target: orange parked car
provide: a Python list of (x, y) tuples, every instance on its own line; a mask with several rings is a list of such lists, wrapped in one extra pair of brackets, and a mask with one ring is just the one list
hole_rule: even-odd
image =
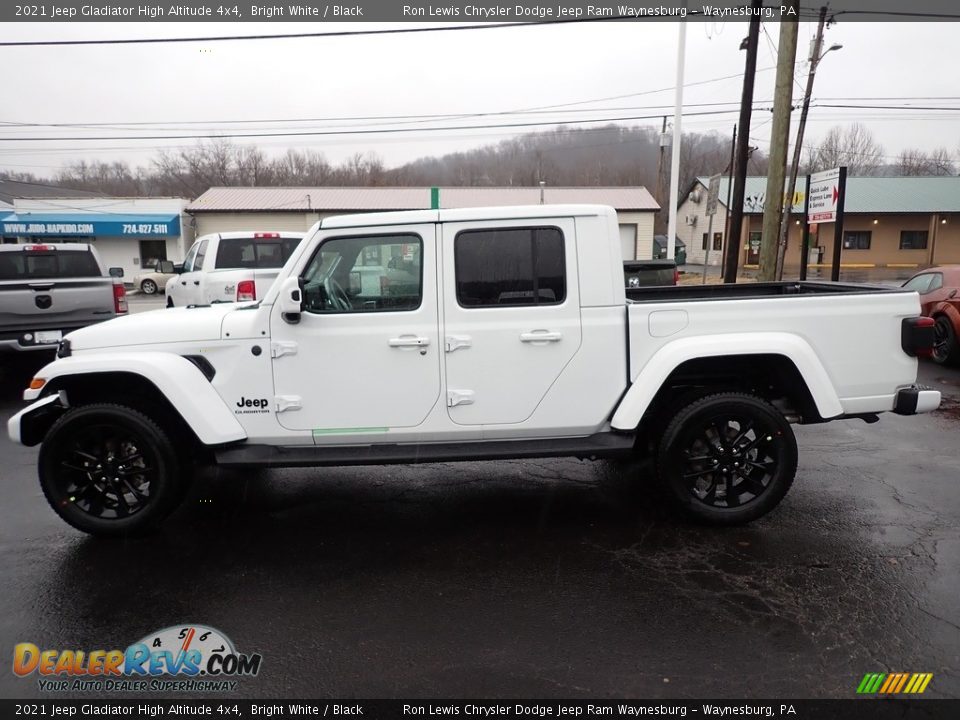
[(938, 364), (960, 365), (960, 305), (960, 265), (929, 268), (916, 274), (903, 285), (904, 288), (915, 290), (920, 294), (921, 314), (936, 319), (934, 345), (931, 358)]

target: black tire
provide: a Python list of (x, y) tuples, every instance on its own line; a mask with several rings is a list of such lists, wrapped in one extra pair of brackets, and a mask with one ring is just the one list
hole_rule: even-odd
[(143, 293), (147, 295), (152, 295), (157, 293), (159, 288), (158, 289), (157, 283), (150, 279), (146, 279), (142, 281), (140, 288)]
[(182, 468), (168, 434), (156, 422), (137, 410), (117, 404), (93, 404), (69, 410), (50, 429), (41, 446), (38, 464), (41, 487), (50, 505), (61, 518), (77, 529), (92, 535), (112, 536), (136, 534), (152, 528), (176, 508), (188, 483), (181, 475)]
[(951, 319), (944, 315), (936, 316), (936, 324), (934, 330), (934, 344), (931, 359), (939, 365), (960, 365), (960, 346)]
[(777, 506), (792, 485), (797, 470), (797, 447), (792, 429), (782, 414), (765, 400), (746, 393), (724, 392), (702, 397), (686, 405), (673, 416), (662, 436), (658, 447), (657, 474), (669, 497), (686, 516), (712, 524), (731, 525), (745, 523), (763, 516)]

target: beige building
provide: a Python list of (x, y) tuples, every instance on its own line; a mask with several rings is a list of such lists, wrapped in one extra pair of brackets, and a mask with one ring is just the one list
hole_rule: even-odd
[[(852, 178), (847, 179), (841, 268), (916, 268), (960, 262), (960, 177)], [(678, 211), (678, 236), (687, 244), (688, 262), (701, 265), (706, 255), (709, 218), (705, 215), (708, 178), (702, 177), (696, 180), (681, 202)], [(762, 217), (765, 201), (766, 177), (749, 177), (746, 184), (743, 231), (738, 243), (740, 266), (757, 265), (762, 233)], [(796, 187), (788, 237), (785, 267), (789, 273), (800, 266), (805, 180), (800, 177)], [(811, 225), (809, 266), (829, 267), (832, 259), (835, 224)], [(720, 265), (728, 218), (726, 177), (721, 182), (718, 206), (713, 225), (708, 264)]]
[[(427, 209), (431, 208), (431, 187), (213, 187), (186, 207), (196, 235), (237, 230), (306, 230), (325, 216), (351, 213)], [(653, 252), (654, 217), (660, 206), (643, 186), (630, 187), (536, 187), (439, 187), (439, 204), (441, 208), (583, 203), (609, 205), (617, 210), (623, 259), (650, 259)]]

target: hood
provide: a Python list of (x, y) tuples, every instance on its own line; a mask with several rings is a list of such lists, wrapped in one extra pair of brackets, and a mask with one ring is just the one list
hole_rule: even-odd
[(221, 303), (205, 307), (168, 308), (123, 316), (71, 332), (66, 336), (70, 341), (72, 350), (77, 351), (113, 347), (168, 343), (210, 341), (220, 339), (223, 317), (241, 307), (236, 304)]

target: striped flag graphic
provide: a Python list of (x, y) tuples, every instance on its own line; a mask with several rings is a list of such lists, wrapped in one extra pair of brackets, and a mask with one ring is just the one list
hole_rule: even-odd
[(857, 694), (923, 694), (933, 677), (932, 673), (868, 673), (863, 678), (856, 690)]

